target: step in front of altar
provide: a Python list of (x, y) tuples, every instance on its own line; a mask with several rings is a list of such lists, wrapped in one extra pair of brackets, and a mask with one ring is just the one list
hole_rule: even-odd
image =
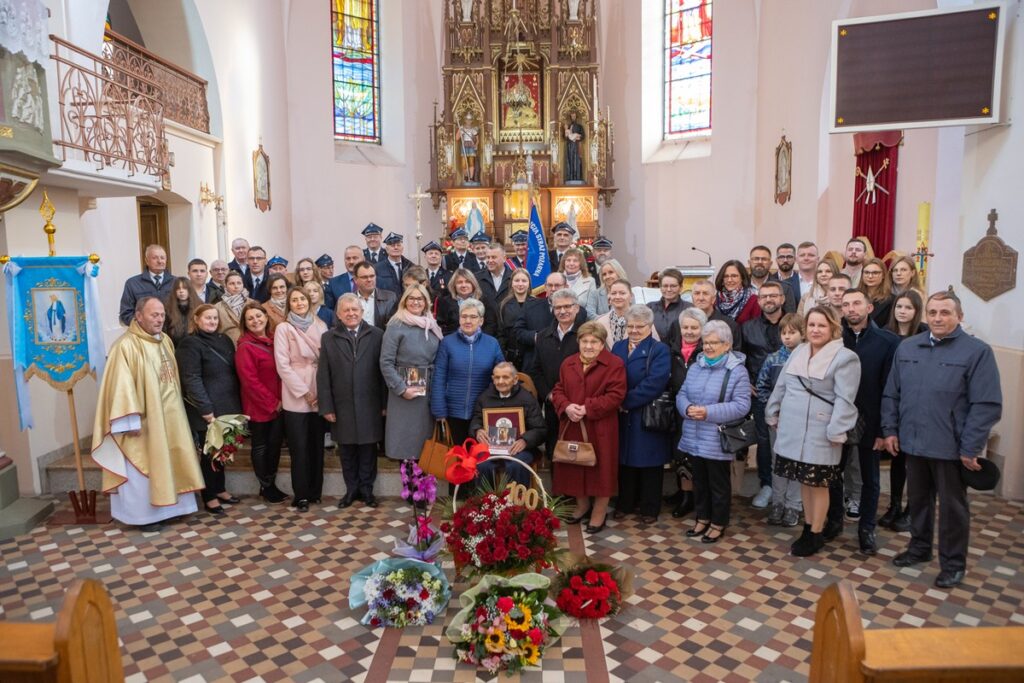
[[(249, 449), (242, 449), (226, 469), (226, 489), (237, 495), (257, 495), (260, 489), (254, 476)], [(74, 455), (69, 455), (53, 462), (46, 467), (45, 473), (46, 491), (56, 496), (63, 498), (67, 492), (78, 489), (78, 483)], [(375, 494), (384, 497), (399, 497), (402, 487), (398, 461), (382, 456), (378, 460), (378, 471)], [(345, 492), (338, 448), (325, 450), (324, 483), (324, 493), (325, 497), (340, 496)], [(87, 489), (101, 490), (102, 471), (86, 452), (83, 456), (83, 468)], [(282, 452), (276, 484), (284, 491), (290, 493), (290, 456), (286, 448)], [(550, 489), (550, 466), (542, 466), (540, 472), (546, 488)], [(442, 489), (441, 495), (447, 493)]]

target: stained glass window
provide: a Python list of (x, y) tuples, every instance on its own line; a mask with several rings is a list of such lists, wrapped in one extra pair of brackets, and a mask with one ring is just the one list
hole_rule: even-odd
[(669, 138), (699, 132), (711, 132), (712, 16), (712, 0), (665, 0), (664, 44), (665, 48), (664, 137)]
[(378, 5), (376, 0), (332, 0), (334, 130), (336, 139), (364, 142), (380, 143), (380, 69)]

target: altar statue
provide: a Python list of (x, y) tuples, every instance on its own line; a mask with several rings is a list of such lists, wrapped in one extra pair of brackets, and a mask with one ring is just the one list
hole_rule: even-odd
[(570, 121), (566, 127), (564, 133), (567, 141), (565, 152), (565, 167), (564, 178), (566, 183), (583, 183), (583, 166), (580, 148), (580, 143), (584, 136), (584, 128), (577, 120), (577, 114), (574, 110), (570, 115)]
[(475, 124), (474, 118), (471, 113), (467, 113), (457, 131), (463, 158), (463, 182), (467, 184), (479, 182), (477, 167), (479, 128)]

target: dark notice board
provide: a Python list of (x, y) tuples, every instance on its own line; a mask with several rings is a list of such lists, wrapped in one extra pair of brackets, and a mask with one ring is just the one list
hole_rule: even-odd
[(990, 8), (866, 23), (834, 24), (837, 44), (834, 128), (839, 129), (875, 125), (891, 125), (895, 129), (909, 123), (964, 119), (991, 119), (994, 102), (1000, 8)]

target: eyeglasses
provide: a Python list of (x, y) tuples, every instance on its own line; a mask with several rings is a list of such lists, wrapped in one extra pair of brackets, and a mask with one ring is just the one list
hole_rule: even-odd
[(718, 347), (724, 345), (724, 342), (717, 340), (712, 340), (706, 339), (702, 341), (704, 347)]
[(758, 294), (758, 299), (779, 299), (783, 298), (782, 295), (775, 293), (762, 293)]
[(262, 261), (266, 260), (266, 256), (248, 256), (247, 260), (252, 261)]
[(475, 313), (464, 313), (460, 315), (460, 320), (472, 320), (479, 319), (481, 316)]

